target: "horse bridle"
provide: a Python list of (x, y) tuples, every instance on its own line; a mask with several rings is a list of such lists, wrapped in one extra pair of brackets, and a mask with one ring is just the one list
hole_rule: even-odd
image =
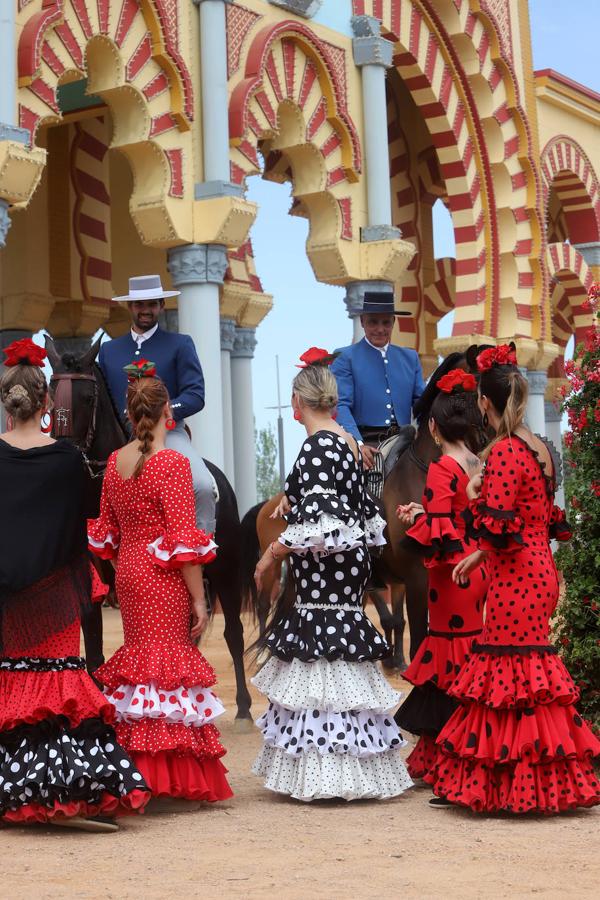
[(56, 383), (53, 401), (53, 432), (56, 437), (63, 437), (74, 439), (73, 430), (73, 381), (88, 381), (93, 383), (93, 398), (92, 411), (85, 438), (82, 444), (76, 444), (82, 455), (90, 477), (98, 478), (103, 476), (107, 461), (89, 459), (88, 455), (94, 438), (99, 395), (99, 389), (96, 377), (92, 374), (70, 373), (52, 373), (50, 380), (50, 386)]

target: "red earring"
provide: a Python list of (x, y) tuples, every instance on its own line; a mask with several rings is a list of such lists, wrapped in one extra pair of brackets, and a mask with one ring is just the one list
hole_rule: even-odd
[(175, 429), (177, 425), (176, 421), (172, 417), (168, 417), (166, 421), (165, 426), (168, 431), (171, 431)]
[[(51, 413), (47, 411), (42, 418), (42, 422), (40, 426), (42, 433), (47, 434), (51, 433), (53, 426), (53, 417)], [(43, 419), (48, 415), (48, 422), (45, 426), (43, 423)]]
[(294, 420), (298, 422), (302, 422), (302, 416), (299, 410), (294, 410), (293, 415)]

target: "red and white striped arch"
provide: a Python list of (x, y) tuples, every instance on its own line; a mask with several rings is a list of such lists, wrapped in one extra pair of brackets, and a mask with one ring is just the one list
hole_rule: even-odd
[(579, 144), (568, 136), (558, 135), (547, 143), (541, 155), (541, 166), (546, 212), (548, 216), (552, 190), (556, 193), (562, 209), (567, 236), (572, 243), (588, 243), (600, 240), (600, 192), (598, 179), (591, 162)]
[(564, 350), (572, 334), (577, 344), (583, 340), (587, 331), (593, 323), (593, 315), (589, 309), (584, 308), (588, 297), (588, 290), (593, 280), (593, 273), (580, 253), (570, 243), (552, 243), (547, 246), (546, 260), (551, 282), (552, 329), (552, 337), (562, 350), (561, 356), (550, 367), (549, 374), (553, 377), (563, 377)]

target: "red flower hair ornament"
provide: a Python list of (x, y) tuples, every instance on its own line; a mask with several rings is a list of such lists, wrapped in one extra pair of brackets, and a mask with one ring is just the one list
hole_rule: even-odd
[(472, 392), (476, 391), (476, 379), (472, 374), (460, 369), (452, 369), (436, 382), (436, 387), (444, 393), (449, 394), (463, 392)]
[(493, 365), (506, 366), (517, 366), (517, 359), (514, 345), (508, 345), (505, 344), (485, 350), (477, 356), (477, 367), (479, 372), (483, 372), (489, 370)]
[(330, 353), (325, 349), (314, 347), (310, 347), (305, 353), (300, 356), (300, 359), (303, 364), (295, 367), (302, 369), (306, 368), (311, 365), (319, 365), (328, 366), (332, 364), (335, 359), (339, 354), (337, 353)]
[(142, 358), (124, 366), (124, 370), (127, 375), (128, 382), (134, 382), (139, 379), (144, 378), (152, 378), (157, 377), (156, 368), (154, 363)]
[(13, 367), (17, 365), (25, 365), (36, 366), (40, 368), (44, 368), (44, 361), (47, 356), (46, 350), (36, 344), (29, 338), (26, 338), (12, 342), (4, 351), (6, 356), (4, 364), (7, 367)]

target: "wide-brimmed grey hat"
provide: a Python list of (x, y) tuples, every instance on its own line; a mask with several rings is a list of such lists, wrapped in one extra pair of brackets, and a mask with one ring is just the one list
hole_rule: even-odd
[(181, 291), (168, 291), (163, 289), (160, 277), (159, 275), (147, 275), (143, 276), (134, 276), (129, 279), (129, 293), (126, 295), (114, 297), (112, 299), (119, 302), (128, 301), (137, 301), (161, 299), (173, 297), (180, 295)]

